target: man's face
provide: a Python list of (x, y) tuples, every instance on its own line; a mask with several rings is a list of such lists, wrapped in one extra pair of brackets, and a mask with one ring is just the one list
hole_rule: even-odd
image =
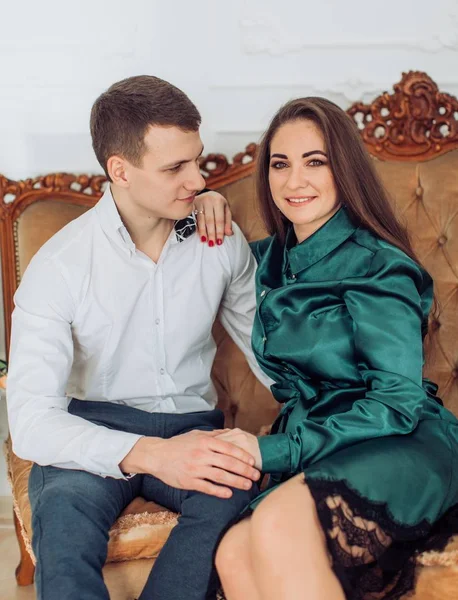
[(182, 219), (190, 215), (195, 194), (205, 187), (205, 181), (199, 171), (199, 158), (203, 151), (203, 145), (198, 131), (186, 132), (176, 127), (150, 126), (145, 136), (146, 151), (141, 165), (137, 167), (124, 160), (126, 182), (129, 195), (136, 213), (145, 217), (164, 218), (175, 220)]

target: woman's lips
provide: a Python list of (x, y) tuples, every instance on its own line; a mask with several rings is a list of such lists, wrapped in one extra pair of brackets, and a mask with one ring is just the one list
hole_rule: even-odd
[(286, 201), (288, 205), (296, 208), (299, 207), (304, 206), (311, 203), (316, 197), (317, 196), (308, 196), (306, 197), (295, 197), (285, 198)]

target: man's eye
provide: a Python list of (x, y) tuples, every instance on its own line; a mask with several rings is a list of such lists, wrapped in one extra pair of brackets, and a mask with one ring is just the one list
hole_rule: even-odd
[(169, 169), (168, 168), (169, 172), (170, 172), (174, 173), (179, 171), (182, 165), (183, 164), (180, 164), (176, 166)]

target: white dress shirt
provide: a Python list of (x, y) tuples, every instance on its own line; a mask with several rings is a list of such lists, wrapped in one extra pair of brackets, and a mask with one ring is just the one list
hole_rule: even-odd
[(223, 245), (211, 248), (201, 242), (196, 232), (181, 241), (173, 228), (157, 263), (137, 250), (120, 217), (108, 186), (99, 204), (55, 234), (34, 256), (15, 295), (7, 392), (9, 423), (15, 453), (20, 457), (45, 465), (84, 470), (103, 476), (124, 477), (118, 466), (141, 436), (109, 429), (68, 413), (70, 398), (123, 404), (149, 412), (178, 413), (212, 410), (218, 400), (210, 375), (216, 348), (211, 331), (218, 310), (224, 327), (246, 356), (253, 371), (267, 387), (273, 382), (259, 369), (251, 350), (251, 332), (255, 310), (254, 259), (241, 230), (234, 224), (234, 236), (226, 238)]

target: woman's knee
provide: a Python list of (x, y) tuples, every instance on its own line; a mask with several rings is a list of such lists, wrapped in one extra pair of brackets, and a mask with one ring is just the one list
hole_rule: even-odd
[(223, 581), (226, 575), (233, 576), (237, 569), (248, 567), (249, 543), (249, 521), (245, 520), (230, 528), (223, 537), (217, 549), (215, 559), (215, 563), (218, 573)]
[(252, 520), (252, 533), (254, 542), (261, 547), (271, 546), (271, 547), (285, 539), (285, 533), (299, 529), (310, 528), (318, 526), (318, 522), (315, 502), (308, 487), (304, 482), (303, 476), (299, 476), (287, 482), (275, 490), (262, 501), (254, 512)]

